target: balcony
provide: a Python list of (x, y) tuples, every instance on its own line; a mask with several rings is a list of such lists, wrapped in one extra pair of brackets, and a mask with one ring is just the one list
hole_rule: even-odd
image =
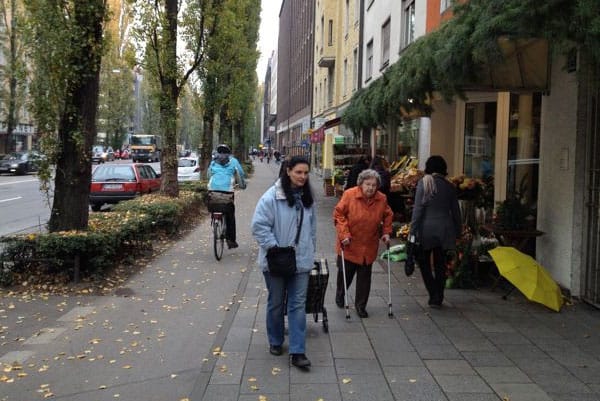
[(335, 46), (331, 45), (327, 45), (322, 50), (321, 48), (320, 57), (317, 62), (318, 66), (324, 68), (333, 68), (335, 65), (335, 50), (336, 52)]

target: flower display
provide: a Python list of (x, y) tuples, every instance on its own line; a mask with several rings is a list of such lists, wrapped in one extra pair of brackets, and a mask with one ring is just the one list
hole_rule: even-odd
[(494, 189), (493, 176), (484, 179), (469, 177), (462, 175), (459, 176), (451, 177), (450, 180), (457, 188), (457, 195), (459, 200), (469, 200), (475, 202), (475, 206), (487, 209), (492, 209), (494, 205), (493, 194)]

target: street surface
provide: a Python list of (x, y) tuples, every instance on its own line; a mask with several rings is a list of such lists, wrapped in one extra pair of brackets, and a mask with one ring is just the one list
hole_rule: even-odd
[[(48, 198), (43, 191), (40, 191), (40, 183), (36, 174), (31, 173), (23, 176), (0, 175), (0, 236), (12, 234), (35, 232), (45, 231), (45, 226), (50, 216), (50, 211), (52, 203), (52, 192)], [(160, 163), (148, 163), (160, 174)], [(131, 163), (131, 160), (117, 160), (107, 163)], [(92, 172), (98, 165), (92, 164)]]
[[(307, 355), (313, 363), (309, 372), (289, 366), (286, 342), (283, 356), (269, 355), (265, 329), (266, 292), (262, 273), (256, 270), (256, 247), (248, 228), (258, 198), (276, 178), (279, 165), (255, 162), (256, 170), (245, 191), (235, 192), (239, 248), (225, 251), (220, 263), (213, 258), (209, 219), (204, 219), (197, 228), (159, 255), (145, 261), (145, 268), (109, 296), (84, 295), (64, 296), (0, 293), (0, 401), (29, 401), (49, 398), (64, 401), (229, 401), (502, 401), (600, 401), (600, 312), (584, 303), (567, 303), (559, 314), (527, 300), (516, 290), (504, 301), (501, 292), (484, 288), (468, 290), (447, 290), (444, 307), (438, 311), (427, 307), (427, 296), (418, 271), (407, 279), (401, 263), (392, 263), (391, 287), (393, 316), (388, 317), (388, 277), (385, 263), (375, 262), (367, 319), (359, 319), (351, 305), (351, 319), (334, 304), (335, 283), (333, 209), (337, 198), (323, 196), (322, 180), (311, 175), (318, 216), (318, 256), (328, 261), (330, 274), (325, 303), (329, 319), (329, 333), (308, 315)], [(354, 296), (354, 285), (347, 293)]]

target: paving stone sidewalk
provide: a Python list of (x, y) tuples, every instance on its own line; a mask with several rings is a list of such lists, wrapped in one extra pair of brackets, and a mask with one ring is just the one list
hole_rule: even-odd
[[(313, 363), (310, 371), (304, 372), (289, 365), (287, 353), (278, 357), (269, 354), (265, 326), (265, 308), (267, 295), (262, 274), (253, 266), (242, 299), (201, 400), (337, 401), (341, 400), (474, 401), (500, 400), (521, 401), (575, 401), (600, 400), (600, 311), (579, 302), (567, 304), (559, 314), (528, 301), (515, 291), (504, 301), (499, 293), (486, 288), (467, 290), (448, 290), (444, 307), (438, 310), (428, 308), (426, 293), (418, 271), (410, 278), (405, 277), (401, 263), (391, 263), (392, 318), (388, 317), (388, 286), (387, 263), (376, 262), (373, 271), (373, 282), (368, 309), (370, 318), (360, 319), (352, 309), (351, 318), (346, 320), (344, 310), (337, 308), (334, 302), (336, 267), (334, 249), (335, 234), (331, 215), (337, 198), (325, 197), (321, 179), (314, 174), (311, 178), (316, 197), (319, 217), (318, 236), (318, 256), (328, 261), (330, 274), (325, 306), (328, 313), (329, 333), (324, 332), (322, 321), (314, 322), (312, 315), (308, 315), (307, 355)], [(257, 163), (256, 176), (260, 176), (276, 167)], [(348, 294), (355, 293), (353, 285)]]

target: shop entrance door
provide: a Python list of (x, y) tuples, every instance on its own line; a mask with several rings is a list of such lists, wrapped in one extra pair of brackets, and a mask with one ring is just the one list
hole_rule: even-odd
[(600, 308), (600, 81), (596, 79), (590, 83), (588, 98), (588, 107), (586, 132), (588, 153), (587, 158), (586, 190), (585, 195), (586, 219), (584, 267), (585, 271), (583, 297), (587, 301)]

